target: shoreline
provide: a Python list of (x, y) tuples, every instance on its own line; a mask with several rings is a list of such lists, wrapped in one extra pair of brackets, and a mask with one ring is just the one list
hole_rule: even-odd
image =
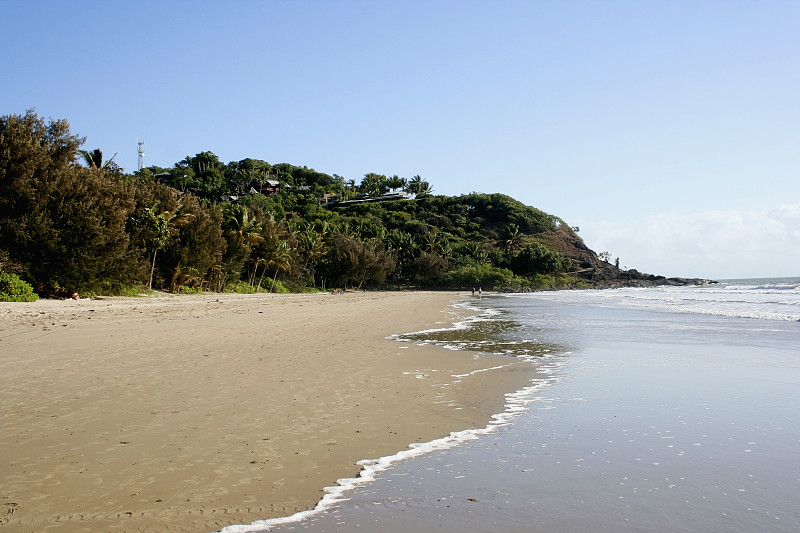
[(358, 461), (395, 454), (415, 442), (428, 442), (462, 430), (484, 427), (505, 406), (505, 394), (530, 384), (531, 366), (504, 356), (458, 352), (386, 339), (393, 334), (450, 326), (466, 313), (450, 305), (465, 296), (454, 292), (369, 293), (274, 295), (192, 295), (0, 304), (0, 352), (6, 371), (0, 382), (4, 413), (0, 422), (0, 457), (5, 467), (0, 483), (1, 527), (15, 531), (150, 531), (215, 531), (230, 525), (286, 516), (316, 507), (326, 488), (360, 473)]

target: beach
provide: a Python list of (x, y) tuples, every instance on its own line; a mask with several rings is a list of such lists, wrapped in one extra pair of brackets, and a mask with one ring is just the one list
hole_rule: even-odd
[[(456, 446), (442, 446), (414, 458), (395, 462), (346, 494), (348, 499), (305, 518), (270, 527), (270, 533), (307, 532), (403, 533), (410, 531), (470, 531), (516, 533), (569, 533), (580, 531), (619, 533), (698, 531), (719, 533), (800, 532), (800, 510), (797, 505), (800, 386), (800, 277), (724, 281), (706, 286), (636, 288), (495, 295), (468, 303), (476, 313), (461, 323), (458, 330), (425, 332), (404, 337), (414, 342), (445, 344), (468, 351), (496, 351), (518, 358), (538, 358), (537, 369), (550, 375), (510, 399), (523, 409), (508, 411), (507, 423), (494, 425)], [(231, 529), (225, 533), (242, 533), (245, 529)]]
[(527, 362), (493, 354), (447, 350), (436, 346), (388, 340), (389, 335), (448, 326), (468, 313), (449, 304), (470, 297), (452, 292), (350, 292), (339, 295), (326, 294), (192, 295), (0, 303), (0, 465), (0, 529), (7, 531), (216, 531), (225, 526), (291, 514), (315, 507), (325, 487), (359, 472), (358, 460), (391, 455), (415, 442), (427, 442), (459, 430), (482, 427), (505, 406), (504, 394), (520, 389), (531, 380)]

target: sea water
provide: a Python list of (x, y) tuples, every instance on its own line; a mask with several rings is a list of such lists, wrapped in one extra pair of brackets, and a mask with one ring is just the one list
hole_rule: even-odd
[(800, 278), (729, 281), (705, 286), (613, 289), (487, 296), (464, 303), (478, 315), (454, 328), (397, 336), (400, 341), (438, 344), (455, 350), (495, 352), (531, 361), (531, 386), (508, 397), (508, 408), (487, 427), (461, 433), (378, 460), (365, 461), (363, 475), (331, 489), (317, 510), (248, 527), (233, 526), (225, 531), (360, 531), (385, 533), (415, 531), (548, 532), (698, 532), (800, 531), (800, 507), (796, 504), (800, 483)]

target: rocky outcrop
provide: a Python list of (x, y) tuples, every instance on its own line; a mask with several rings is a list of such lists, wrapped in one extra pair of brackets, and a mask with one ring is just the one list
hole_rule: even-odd
[(556, 230), (537, 236), (537, 240), (543, 244), (549, 249), (563, 254), (571, 258), (576, 266), (572, 274), (589, 286), (599, 288), (633, 287), (702, 285), (716, 283), (712, 280), (693, 278), (671, 277), (642, 273), (635, 269), (623, 270), (612, 264), (598, 258), (597, 254), (587, 246), (579, 236), (569, 228), (565, 226), (561, 226)]
[(594, 287), (601, 288), (632, 287), (671, 286), (704, 285), (718, 282), (712, 280), (696, 278), (668, 277), (642, 273), (635, 269), (623, 270), (598, 259), (596, 266), (581, 273), (580, 277)]

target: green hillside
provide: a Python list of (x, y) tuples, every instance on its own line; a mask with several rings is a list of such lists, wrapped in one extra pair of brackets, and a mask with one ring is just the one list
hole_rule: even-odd
[(370, 173), (358, 181), (285, 163), (273, 164), (253, 158), (224, 164), (211, 151), (189, 156), (169, 167), (147, 167), (131, 175), (103, 157), (102, 150), (80, 151), (83, 139), (71, 133), (66, 120), (44, 120), (31, 112), (0, 117), (0, 269), (27, 282), (41, 295), (136, 293), (149, 288), (171, 291), (298, 291), (339, 288), (470, 288), (521, 290), (668, 282), (662, 278), (622, 271), (599, 259), (563, 220), (501, 194), (470, 194), (454, 197), (434, 195), (432, 184), (417, 175), (410, 179)]

